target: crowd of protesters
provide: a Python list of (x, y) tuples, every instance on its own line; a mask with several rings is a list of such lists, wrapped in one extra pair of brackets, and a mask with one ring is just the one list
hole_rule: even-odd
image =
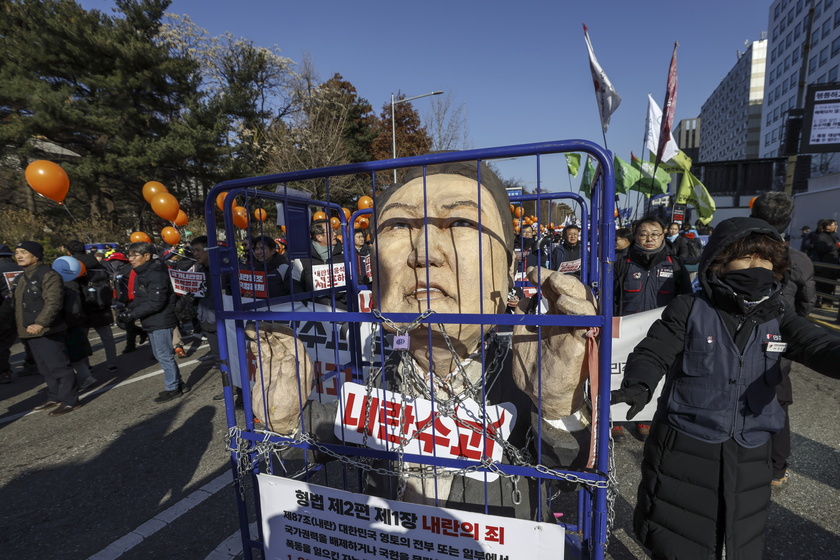
[[(112, 376), (119, 373), (116, 342), (111, 328), (115, 324), (126, 332), (122, 354), (132, 353), (147, 341), (164, 374), (164, 388), (154, 400), (161, 403), (177, 398), (189, 389), (182, 379), (177, 360), (188, 357), (182, 340), (195, 335), (207, 340), (211, 351), (198, 359), (218, 367), (219, 351), (209, 263), (208, 238), (203, 235), (174, 247), (143, 242), (87, 246), (76, 239), (57, 249), (66, 255), (46, 263), (44, 246), (34, 241), (22, 241), (13, 248), (0, 243), (0, 331), (0, 384), (12, 383), (14, 377), (40, 373), (47, 383), (47, 399), (34, 409), (49, 410), (52, 416), (67, 414), (79, 407), (79, 395), (99, 383), (88, 359), (93, 353), (90, 341), (91, 330), (99, 337), (106, 356), (100, 368)], [(311, 257), (289, 261), (285, 253), (286, 239), (260, 235), (241, 241), (240, 268), (261, 271), (265, 276), (265, 297), (272, 298), (314, 290), (312, 267), (343, 264), (342, 246), (327, 220), (314, 221), (310, 228)], [(169, 269), (204, 273), (204, 297), (181, 297), (173, 288)], [(366, 232), (358, 231), (353, 243), (362, 284), (370, 282)], [(14, 375), (10, 363), (11, 347), (20, 339), (26, 352), (22, 369)], [(335, 304), (344, 308), (347, 302), (341, 294)], [(242, 405), (241, 391), (237, 390), (236, 403)], [(243, 290), (245, 296), (259, 295)], [(316, 299), (327, 303), (329, 297)]]

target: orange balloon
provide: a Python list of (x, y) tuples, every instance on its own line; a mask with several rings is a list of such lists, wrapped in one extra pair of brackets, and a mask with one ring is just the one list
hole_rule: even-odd
[(313, 222), (317, 221), (326, 220), (326, 215), (323, 211), (318, 211), (313, 214), (312, 219)]
[(755, 202), (758, 197), (752, 197), (749, 202), (749, 208), (752, 209)]
[(373, 199), (368, 196), (363, 196), (358, 199), (357, 206), (359, 210), (373, 208)]
[(235, 206), (237, 207), (233, 207), (233, 221), (235, 226), (241, 229), (246, 229), (248, 226), (248, 212), (246, 208), (239, 206)]
[(219, 209), (223, 211), (224, 210), (224, 206), (223, 206), (225, 198), (228, 193), (227, 191), (222, 191), (224, 192), (219, 193), (216, 198), (216, 204)]
[(520, 232), (520, 227), (519, 225), (515, 225), (514, 228), (514, 232), (515, 234), (519, 234)]
[(180, 208), (178, 201), (174, 196), (168, 193), (161, 193), (153, 196), (151, 203), (152, 208), (156, 215), (167, 221), (175, 221), (178, 216)]
[(264, 209), (260, 208), (257, 208), (254, 212), (254, 218), (260, 222), (264, 222), (267, 218), (267, 213)]
[(337, 217), (331, 217), (330, 219), (330, 223), (333, 229), (337, 229), (340, 227), (341, 223), (339, 218)]
[(168, 189), (161, 183), (157, 181), (149, 181), (143, 185), (142, 189), (142, 193), (145, 200), (149, 203), (151, 203), (153, 197), (158, 194), (168, 193)]
[(338, 234), (337, 236), (336, 234), (336, 238), (338, 242), (343, 242), (343, 240), (342, 235)]
[(70, 183), (69, 178), (63, 168), (57, 164), (46, 160), (36, 160), (29, 164), (25, 170), (25, 177), (27, 182), (31, 188), (43, 196), (59, 203), (64, 200), (69, 190)]
[(188, 218), (186, 214), (183, 210), (179, 209), (178, 214), (175, 220), (174, 221), (175, 225), (179, 226), (183, 226), (187, 225), (188, 221)]
[(516, 206), (513, 211), (515, 216), (518, 218), (522, 217), (523, 211), (522, 207), (520, 206)]
[(349, 221), (352, 215), (352, 212), (347, 208), (342, 208), (345, 218), (345, 221)]
[(82, 261), (79, 261), (80, 265), (80, 271), (77, 277), (80, 278), (86, 276), (87, 273), (86, 266)]
[(358, 220), (359, 228), (362, 229), (367, 229), (369, 226), (369, 221), (367, 217), (360, 217)]
[(180, 235), (177, 229), (173, 227), (166, 227), (161, 230), (161, 238), (167, 243), (171, 245), (176, 245), (180, 240)]
[(136, 231), (131, 234), (130, 239), (132, 243), (138, 242), (142, 242), (151, 243), (151, 239), (145, 232)]
[(514, 213), (515, 209), (514, 205), (512, 204), (510, 204), (510, 212), (513, 213)]

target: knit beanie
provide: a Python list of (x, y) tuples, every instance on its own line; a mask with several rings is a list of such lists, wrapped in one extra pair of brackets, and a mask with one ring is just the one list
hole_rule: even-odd
[(44, 250), (42, 246), (38, 243), (34, 241), (21, 241), (16, 247), (16, 249), (23, 249), (27, 251), (40, 260), (43, 260), (44, 254)]

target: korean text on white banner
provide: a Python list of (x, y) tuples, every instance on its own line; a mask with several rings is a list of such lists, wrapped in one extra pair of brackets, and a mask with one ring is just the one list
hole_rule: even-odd
[(206, 288), (205, 274), (202, 272), (180, 271), (179, 270), (169, 269), (170, 278), (174, 292), (179, 295), (185, 295), (190, 293), (197, 297), (204, 297)]
[(449, 560), (455, 558), (471, 560), (485, 559), (530, 560), (541, 558), (564, 559), (564, 529), (559, 525), (388, 500), (260, 473), (257, 478), (259, 487), (266, 558), (328, 558), (340, 560), (368, 560), (376, 558), (421, 558), (429, 560)]

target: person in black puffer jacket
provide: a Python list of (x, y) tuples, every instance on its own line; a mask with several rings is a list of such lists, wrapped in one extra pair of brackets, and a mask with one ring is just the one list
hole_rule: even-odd
[(836, 364), (840, 361), (840, 337), (827, 333), (786, 306), (780, 295), (789, 277), (787, 247), (775, 228), (756, 218), (732, 218), (719, 223), (705, 248), (699, 266), (700, 292), (676, 297), (628, 358), (621, 388), (613, 392), (611, 401), (629, 403), (628, 420), (647, 404), (660, 378), (667, 376), (645, 449), (634, 519), (634, 533), (655, 559), (674, 558), (701, 559), (720, 558), (724, 550), (728, 558), (762, 558), (771, 482), (770, 436), (782, 429), (785, 416), (774, 389), (782, 380), (780, 360), (783, 356), (831, 377), (840, 377)]
[[(83, 306), (86, 335), (89, 339), (91, 329), (94, 329), (101, 340), (106, 357), (106, 367), (110, 373), (115, 373), (118, 369), (116, 362), (117, 353), (111, 326), (114, 321), (110, 299), (103, 301), (101, 305), (86, 303), (83, 297)], [(84, 264), (86, 269), (86, 274), (77, 281), (83, 294), (88, 290), (97, 289), (112, 293), (111, 278), (109, 271), (93, 254), (85, 252), (85, 246), (83, 242), (74, 239), (66, 244), (67, 253)]]
[[(807, 318), (814, 308), (816, 300), (816, 291), (814, 277), (814, 266), (808, 256), (789, 246), (789, 257), (791, 261), (790, 280), (785, 286), (781, 295), (788, 308), (794, 309), (797, 315)], [(772, 449), (773, 477), (772, 486), (777, 487), (785, 485), (789, 479), (788, 460), (791, 450), (791, 436), (788, 409), (793, 402), (792, 387), (790, 376), (792, 361), (783, 358), (781, 361), (782, 381), (777, 387), (777, 398), (785, 413), (785, 421), (783, 429), (771, 437)], [(795, 202), (791, 196), (781, 192), (767, 192), (753, 200), (752, 217), (765, 220), (781, 234), (786, 230), (790, 223)]]
[(154, 401), (165, 402), (181, 395), (185, 389), (178, 366), (175, 360), (172, 339), (173, 330), (178, 323), (174, 308), (175, 297), (167, 268), (160, 260), (153, 258), (156, 250), (152, 244), (143, 242), (129, 244), (128, 257), (136, 274), (134, 285), (134, 300), (120, 312), (119, 318), (120, 322), (132, 322), (136, 319), (140, 320), (142, 328), (146, 331), (155, 357), (164, 371), (165, 389)]

